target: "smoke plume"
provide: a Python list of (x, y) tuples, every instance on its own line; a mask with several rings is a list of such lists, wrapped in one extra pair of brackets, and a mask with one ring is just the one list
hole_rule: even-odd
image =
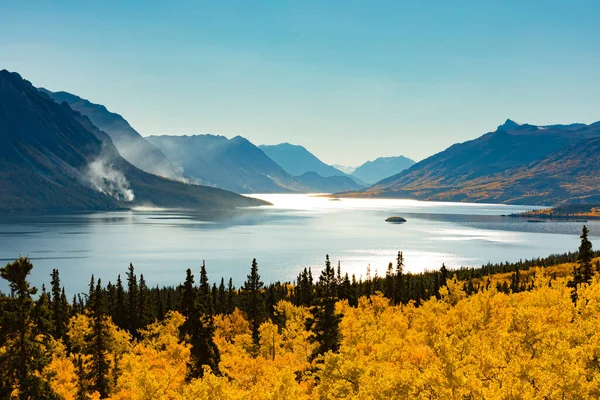
[(85, 169), (85, 173), (93, 188), (99, 191), (115, 198), (121, 201), (130, 202), (136, 198), (127, 179), (122, 172), (114, 168), (110, 162), (102, 158), (98, 158), (90, 163)]

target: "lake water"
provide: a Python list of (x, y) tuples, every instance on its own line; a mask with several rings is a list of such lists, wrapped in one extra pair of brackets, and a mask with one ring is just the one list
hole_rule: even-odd
[[(214, 213), (209, 214), (161, 210), (143, 210), (69, 215), (35, 216), (0, 216), (0, 262), (7, 263), (21, 255), (30, 257), (35, 266), (30, 280), (37, 286), (49, 283), (51, 270), (57, 267), (68, 292), (86, 291), (91, 273), (105, 282), (115, 281), (118, 274), (124, 275), (131, 261), (150, 285), (173, 285), (182, 282), (189, 267), (197, 274), (204, 259), (211, 281), (232, 277), (237, 287), (245, 280), (253, 258), (257, 258), (263, 282), (293, 280), (304, 266), (319, 272), (328, 253), (333, 263), (341, 262), (342, 270), (358, 276), (365, 275), (369, 263), (372, 273), (384, 274), (388, 263), (395, 260), (397, 251), (403, 250), (408, 271), (417, 272), (426, 269), (439, 269), (443, 262), (449, 267), (478, 266), (487, 262), (514, 261), (577, 250), (582, 223), (572, 222), (530, 223), (500, 215), (529, 210), (536, 207), (479, 204), (427, 202), (389, 199), (344, 199), (334, 202), (327, 198), (292, 194), (272, 194), (268, 195), (251, 195), (270, 201), (275, 205), (222, 214)], [(592, 242), (600, 236), (600, 222), (591, 220), (587, 225), (590, 229)], [(405, 217), (408, 221), (403, 224), (387, 224), (384, 219), (394, 215)], [(1, 282), (0, 289), (6, 290), (6, 284)]]

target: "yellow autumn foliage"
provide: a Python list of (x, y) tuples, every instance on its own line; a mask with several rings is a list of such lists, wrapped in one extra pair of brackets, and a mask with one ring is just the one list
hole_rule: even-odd
[[(115, 343), (108, 353), (117, 361), (115, 385), (111, 388), (112, 399), (210, 400), (341, 399), (371, 400), (382, 399), (600, 399), (600, 277), (596, 276), (592, 284), (579, 287), (577, 304), (573, 304), (567, 278), (549, 279), (544, 270), (536, 269), (533, 290), (512, 294), (497, 292), (494, 285), (481, 292), (468, 296), (462, 291), (463, 283), (452, 279), (441, 291), (441, 299), (432, 298), (417, 307), (413, 304), (394, 306), (380, 294), (360, 299), (357, 307), (350, 307), (346, 301), (337, 302), (337, 310), (344, 315), (340, 324), (341, 345), (338, 353), (328, 353), (310, 363), (309, 357), (315, 345), (310, 342), (304, 323), (309, 314), (309, 310), (282, 300), (276, 307), (274, 320), (263, 323), (260, 328), (260, 347), (254, 347), (248, 322), (238, 309), (229, 315), (215, 315), (215, 340), (221, 355), (220, 374), (215, 374), (207, 366), (203, 377), (186, 381), (191, 348), (179, 340), (179, 329), (185, 318), (173, 311), (162, 321), (149, 325), (137, 343), (117, 328), (111, 329)], [(59, 343), (53, 345), (53, 360), (45, 372), (52, 374), (51, 383), (56, 392), (67, 400), (75, 398), (77, 387), (76, 359), (90, 322), (84, 314), (71, 319), (68, 332), (75, 352), (69, 355)]]

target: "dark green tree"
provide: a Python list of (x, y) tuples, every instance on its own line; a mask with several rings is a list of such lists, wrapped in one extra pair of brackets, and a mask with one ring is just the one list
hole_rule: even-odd
[(396, 273), (395, 277), (396, 281), (394, 287), (394, 301), (397, 305), (401, 303), (405, 300), (404, 281), (403, 271), (404, 269), (404, 263), (403, 254), (400, 250), (397, 255), (396, 266)]
[(394, 297), (394, 278), (395, 280), (394, 274), (393, 265), (391, 262), (388, 264), (388, 268), (386, 272), (385, 279), (385, 286), (384, 295), (389, 299), (393, 299)]
[(64, 293), (64, 288), (61, 288), (60, 283), (59, 271), (57, 269), (53, 269), (51, 275), (51, 297), (54, 329), (53, 336), (58, 339), (66, 339), (66, 334), (69, 317), (68, 302), (66, 301), (66, 297)]
[(443, 263), (441, 268), (440, 271), (440, 287), (443, 287), (447, 285), (447, 281), (449, 276), (448, 270), (444, 263)]
[(203, 372), (202, 365), (208, 365), (216, 373), (218, 373), (218, 364), (220, 360), (220, 355), (217, 347), (213, 340), (214, 330), (214, 325), (212, 321), (210, 288), (208, 285), (208, 280), (204, 266), (201, 271), (201, 285), (200, 292), (194, 285), (194, 277), (189, 268), (186, 272), (186, 279), (183, 286), (180, 305), (180, 311), (187, 318), (179, 330), (183, 339), (191, 345), (191, 362), (188, 378), (194, 378), (202, 376)]
[(117, 278), (116, 289), (116, 308), (114, 320), (117, 326), (124, 329), (128, 329), (126, 318), (126, 309), (125, 292), (121, 278), (120, 273)]
[(138, 315), (139, 309), (139, 304), (138, 287), (137, 278), (135, 274), (134, 267), (131, 262), (127, 274), (127, 281), (128, 285), (127, 296), (127, 311), (128, 329), (135, 337), (137, 334), (137, 330), (139, 327), (139, 319)]
[(588, 238), (589, 231), (585, 224), (582, 229), (582, 233), (580, 237), (581, 241), (579, 248), (578, 261), (583, 281), (583, 282), (587, 283), (591, 283), (593, 276), (592, 260), (594, 255), (592, 249), (592, 244)]
[(307, 327), (312, 333), (309, 339), (312, 343), (317, 343), (317, 346), (311, 355), (311, 360), (329, 351), (337, 352), (340, 346), (339, 325), (342, 316), (335, 311), (335, 307), (337, 299), (336, 293), (335, 274), (327, 254), (326, 259), (325, 268), (322, 272), (316, 285), (316, 304), (310, 309), (312, 317), (307, 320)]
[(265, 313), (265, 309), (263, 289), (264, 285), (258, 273), (258, 265), (256, 259), (253, 259), (250, 273), (241, 290), (242, 300), (242, 310), (246, 312), (251, 326), (253, 341), (257, 348), (259, 344), (259, 327), (263, 320)]
[(146, 284), (143, 274), (140, 275), (138, 290), (138, 328), (144, 328), (152, 321), (153, 317), (152, 306), (149, 289)]
[(99, 392), (101, 398), (108, 398), (109, 384), (109, 377), (110, 365), (107, 354), (111, 338), (108, 329), (107, 303), (106, 294), (101, 285), (101, 281), (99, 278), (93, 294), (93, 301), (90, 309), (90, 313), (92, 328), (86, 340), (89, 345), (87, 351), (91, 358), (91, 366), (89, 376), (91, 384), (91, 389)]
[(236, 302), (235, 301), (236, 291), (235, 293), (235, 288), (232, 282), (232, 278), (230, 278), (228, 282), (227, 293), (227, 300), (226, 313), (231, 313), (234, 311)]
[(34, 323), (35, 305), (32, 296), (37, 293), (37, 289), (31, 286), (27, 279), (33, 267), (28, 258), (20, 258), (0, 269), (0, 277), (7, 281), (10, 289), (10, 296), (0, 296), (0, 347), (4, 347), (7, 351), (0, 355), (0, 398), (10, 398), (13, 390), (18, 389), (19, 399), (55, 399), (59, 398), (52, 390), (49, 384), (42, 376), (41, 372), (50, 361), (44, 342), (38, 339), (39, 335), (48, 335), (52, 332), (40, 332)]

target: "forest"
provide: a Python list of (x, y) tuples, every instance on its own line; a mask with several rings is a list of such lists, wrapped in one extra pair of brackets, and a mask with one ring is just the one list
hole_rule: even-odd
[(20, 258), (0, 269), (0, 276), (8, 283), (9, 293), (0, 293), (0, 399), (373, 399), (406, 398), (443, 399), (600, 398), (600, 253), (594, 252), (585, 226), (576, 252), (539, 259), (450, 270), (443, 265), (439, 270), (406, 274), (402, 251), (382, 276), (367, 270), (365, 277), (348, 276), (326, 256), (324, 269), (315, 278), (310, 268), (303, 270), (294, 282), (264, 284), (261, 280), (257, 260), (252, 261), (246, 281), (239, 289), (226, 279), (211, 283), (204, 263), (198, 272), (187, 269), (182, 285), (148, 288), (144, 277), (131, 264), (123, 277), (105, 284), (91, 276), (88, 293), (68, 299), (57, 269), (51, 273), (48, 287), (34, 288), (27, 279), (34, 267), (28, 258)]

